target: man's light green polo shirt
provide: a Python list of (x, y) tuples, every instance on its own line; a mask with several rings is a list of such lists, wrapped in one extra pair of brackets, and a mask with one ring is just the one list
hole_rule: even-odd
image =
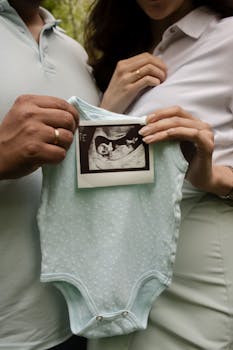
[[(58, 291), (54, 288), (39, 282), (40, 268), (40, 251), (39, 238), (35, 218), (39, 201), (41, 188), (41, 172), (37, 171), (31, 175), (19, 179), (0, 182), (0, 281), (1, 285), (0, 300), (0, 349), (9, 350), (40, 350), (54, 346), (70, 336), (68, 317), (65, 301)], [(66, 99), (73, 95), (77, 95), (91, 103), (98, 104), (98, 95), (88, 71), (86, 64), (86, 54), (80, 45), (68, 37), (57, 27), (57, 23), (47, 11), (41, 9), (41, 14), (46, 22), (40, 36), (40, 41), (38, 45), (19, 16), (6, 0), (0, 0), (0, 80), (0, 123), (17, 97), (22, 94), (36, 94), (57, 96)]]

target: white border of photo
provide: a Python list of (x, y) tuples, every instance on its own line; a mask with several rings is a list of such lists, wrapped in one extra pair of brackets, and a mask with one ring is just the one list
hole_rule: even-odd
[[(81, 173), (80, 146), (79, 127), (76, 132), (76, 150), (77, 172), (77, 184), (78, 188), (83, 188), (104, 187), (111, 186), (130, 185), (137, 184), (154, 183), (154, 158), (153, 145), (147, 145), (149, 154), (148, 161), (148, 165), (146, 170), (142, 169), (136, 170), (131, 170), (113, 171), (109, 170), (106, 172), (101, 172)], [(128, 125), (140, 125), (139, 121), (138, 118), (133, 118), (132, 116), (132, 120), (127, 119), (117, 120), (80, 120), (80, 126), (104, 126), (111, 125), (115, 126)]]

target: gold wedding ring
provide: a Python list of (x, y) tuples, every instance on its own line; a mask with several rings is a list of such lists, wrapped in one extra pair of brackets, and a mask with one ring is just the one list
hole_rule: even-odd
[(60, 134), (58, 129), (54, 129), (54, 137), (55, 135), (54, 140), (54, 145), (58, 145), (59, 141)]

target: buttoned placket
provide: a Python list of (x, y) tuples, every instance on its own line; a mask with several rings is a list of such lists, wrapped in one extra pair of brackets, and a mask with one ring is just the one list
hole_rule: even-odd
[(39, 43), (37, 43), (35, 39), (22, 19), (18, 15), (16, 11), (6, 2), (2, 1), (0, 4), (0, 11), (4, 17), (8, 19), (15, 24), (16, 29), (21, 38), (34, 50), (35, 50), (38, 56), (39, 60), (45, 71), (52, 73), (54, 72), (55, 68), (47, 59), (48, 51), (47, 32), (53, 29), (57, 25), (59, 21), (54, 20), (44, 24), (39, 37)]
[(171, 42), (178, 37), (180, 32), (179, 28), (175, 25), (174, 25), (170, 27), (164, 32), (162, 39), (159, 44), (158, 44), (154, 50), (153, 54), (157, 56), (162, 57), (164, 52)]
[(51, 23), (45, 24), (42, 29), (39, 38), (39, 43), (37, 43), (35, 39), (23, 21), (21, 26), (19, 26), (19, 31), (21, 32), (25, 39), (30, 45), (32, 47), (36, 50), (39, 60), (39, 61), (44, 69), (44, 70), (48, 72), (53, 73), (55, 68), (54, 67), (49, 61), (47, 58), (48, 56), (48, 50), (49, 48), (47, 39), (47, 35), (46, 35), (49, 30), (53, 30), (53, 27), (57, 24)]
[(47, 34), (49, 30), (53, 30), (53, 29), (57, 24), (55, 20), (55, 23), (49, 23), (45, 24), (41, 31), (39, 39), (38, 49), (39, 51), (39, 57), (40, 61), (44, 68), (47, 72), (52, 73), (55, 71), (55, 68), (48, 59), (49, 47), (47, 38)]

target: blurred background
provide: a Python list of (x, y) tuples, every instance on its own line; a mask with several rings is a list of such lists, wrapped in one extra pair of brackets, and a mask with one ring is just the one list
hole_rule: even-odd
[(61, 19), (62, 21), (59, 26), (66, 30), (67, 34), (68, 34), (81, 43), (83, 43), (83, 30), (84, 22), (88, 13), (91, 3), (93, 3), (93, 0), (44, 0), (41, 5), (46, 8), (53, 14), (56, 19)]

